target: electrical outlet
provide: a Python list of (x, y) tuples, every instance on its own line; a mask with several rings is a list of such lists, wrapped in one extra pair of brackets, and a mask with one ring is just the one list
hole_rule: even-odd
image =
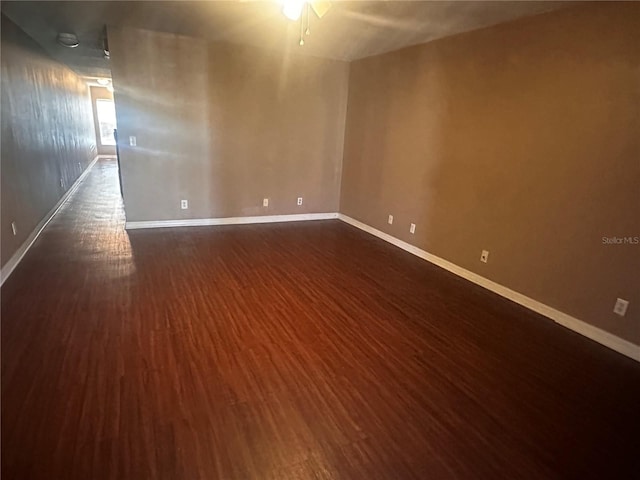
[(12, 222), (11, 225), (12, 231), (14, 236), (17, 235), (17, 226), (15, 222)]
[(63, 180), (64, 179), (60, 178), (60, 187), (63, 188), (64, 188), (64, 185)]
[(264, 198), (263, 201), (263, 207), (268, 207), (269, 205), (269, 200), (268, 198)]
[(485, 250), (482, 250), (481, 256), (480, 258), (481, 262), (486, 263), (488, 262), (489, 251)]
[(619, 298), (617, 298), (613, 311), (618, 315), (621, 316), (625, 316), (629, 303), (629, 301)]
[(185, 210), (188, 209), (188, 200), (184, 199), (182, 200), (181, 201), (181, 209)]
[(388, 224), (393, 224), (394, 217), (392, 216), (394, 215), (389, 215), (388, 218)]
[(133, 147), (137, 146), (137, 141), (136, 136), (129, 136), (129, 145)]
[(410, 226), (410, 230), (409, 230), (411, 234), (415, 234), (416, 225), (413, 223), (411, 223)]
[(297, 200), (297, 205), (299, 206), (303, 205), (303, 197), (298, 197)]

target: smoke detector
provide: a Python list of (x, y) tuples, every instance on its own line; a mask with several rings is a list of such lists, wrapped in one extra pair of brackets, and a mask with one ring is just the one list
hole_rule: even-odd
[(62, 46), (69, 48), (76, 48), (79, 44), (78, 39), (76, 35), (72, 33), (59, 33), (57, 36), (57, 42)]

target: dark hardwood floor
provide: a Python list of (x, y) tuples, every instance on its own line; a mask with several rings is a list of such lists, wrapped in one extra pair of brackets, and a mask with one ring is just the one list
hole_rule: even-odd
[(100, 161), (2, 288), (2, 479), (119, 479), (620, 479), (640, 478), (640, 365), (339, 221), (125, 231), (114, 161)]

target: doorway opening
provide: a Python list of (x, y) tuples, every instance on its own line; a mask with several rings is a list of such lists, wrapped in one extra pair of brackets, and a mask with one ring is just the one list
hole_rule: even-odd
[(99, 155), (116, 155), (116, 139), (114, 133), (117, 127), (116, 120), (115, 106), (112, 92), (110, 88), (101, 86), (90, 86), (92, 104), (96, 137), (97, 150)]
[(115, 157), (117, 164), (119, 185), (121, 194), (123, 197), (123, 192), (121, 168), (118, 147), (118, 143), (116, 113), (113, 91), (112, 80), (109, 78), (97, 78), (94, 83), (89, 83), (91, 101), (92, 105), (97, 151), (98, 155), (109, 156)]
[(115, 147), (116, 143), (114, 133), (116, 126), (115, 106), (113, 100), (105, 99), (96, 99), (96, 115), (98, 124), (99, 140), (101, 146), (106, 147)]

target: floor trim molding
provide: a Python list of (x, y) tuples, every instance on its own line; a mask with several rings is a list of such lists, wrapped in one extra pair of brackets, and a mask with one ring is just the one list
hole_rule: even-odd
[(298, 214), (236, 217), (209, 218), (195, 219), (168, 220), (152, 221), (127, 221), (124, 228), (128, 230), (137, 229), (179, 227), (202, 226), (227, 225), (252, 224), (321, 220), (334, 219), (338, 219), (338, 213), (311, 213), (307, 214)]
[(569, 329), (628, 357), (640, 362), (640, 347), (630, 342), (551, 307), (472, 272), (390, 235), (361, 222), (346, 215), (339, 214), (338, 218), (342, 221), (373, 235), (461, 277), (542, 315)]
[(42, 219), (22, 244), (7, 262), (0, 270), (0, 287), (7, 280), (44, 229), (68, 199), (77, 189), (82, 181), (88, 174), (97, 161), (102, 157), (112, 157), (108, 155), (96, 155), (94, 158), (66, 192), (63, 195), (54, 206)]

